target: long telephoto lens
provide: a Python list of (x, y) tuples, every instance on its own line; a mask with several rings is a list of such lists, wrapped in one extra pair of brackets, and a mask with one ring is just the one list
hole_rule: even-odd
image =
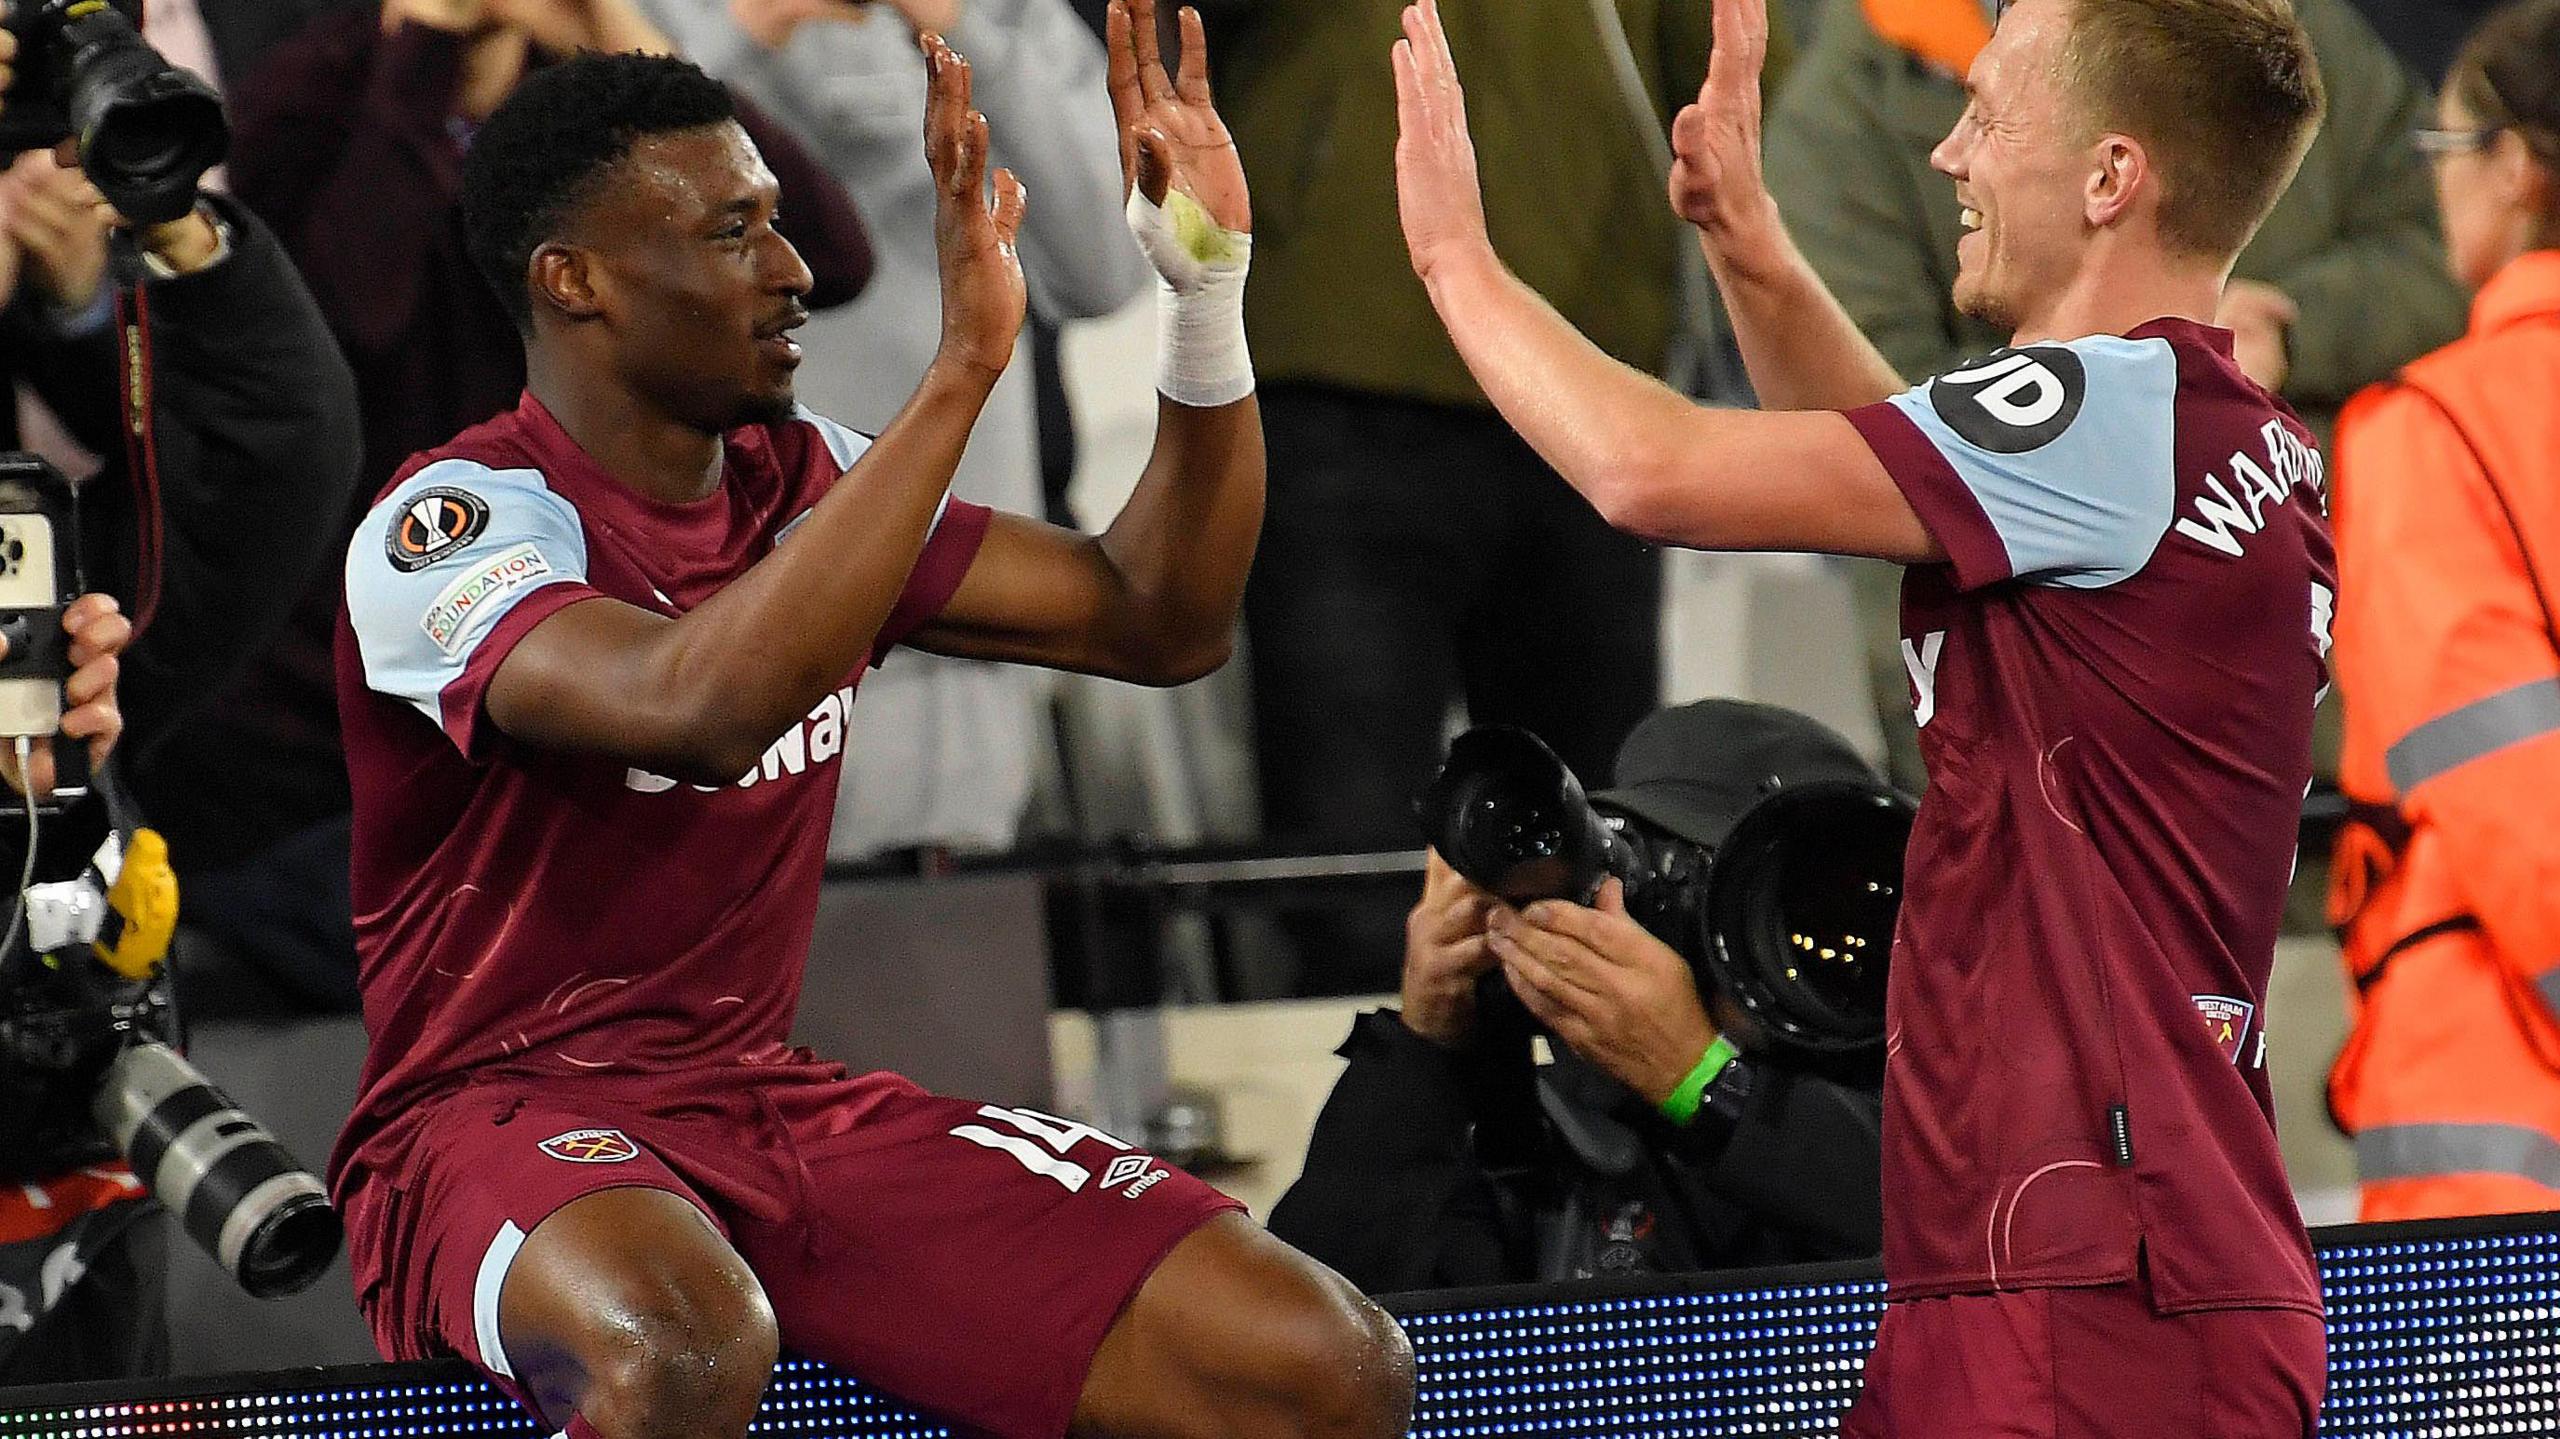
[(1888, 968), (1912, 813), (1909, 801), (1875, 786), (1818, 782), (1778, 792), (1738, 822), (1719, 855), (1706, 909), (1707, 941), (1719, 979), (1782, 1039), (1805, 1048), (1838, 1053), (1883, 1042)]
[(168, 1046), (145, 1041), (125, 1049), (107, 1069), (95, 1097), (93, 1114), (158, 1200), (181, 1217), (184, 1227), (250, 1295), (263, 1298), (295, 1293), (310, 1284), (336, 1257), (343, 1231), (321, 1185), (268, 1131)]
[(1586, 899), (1605, 874), (1610, 848), (1608, 827), (1591, 808), (1579, 780), (1544, 743), (1525, 730), (1495, 725), (1471, 729), (1453, 741), (1444, 764), (1414, 804), (1424, 837), (1461, 875), (1512, 904), (1547, 898)]

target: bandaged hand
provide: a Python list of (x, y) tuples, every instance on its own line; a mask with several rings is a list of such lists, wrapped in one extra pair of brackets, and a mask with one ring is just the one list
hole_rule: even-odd
[(1243, 327), (1243, 296), (1251, 249), (1249, 193), (1232, 137), (1215, 109), (1207, 72), (1205, 33), (1197, 11), (1186, 6), (1179, 15), (1182, 47), (1179, 76), (1169, 74), (1161, 60), (1154, 0), (1113, 0), (1106, 23), (1110, 92), (1118, 126), (1129, 228), (1160, 276), (1161, 335), (1158, 389), (1176, 403), (1207, 408), (1234, 403), (1252, 392), (1254, 383)]

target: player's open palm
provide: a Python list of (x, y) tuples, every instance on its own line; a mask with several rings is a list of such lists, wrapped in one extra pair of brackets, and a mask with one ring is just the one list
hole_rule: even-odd
[(1451, 258), (1491, 247), (1482, 205), (1478, 167), (1453, 56), (1435, 0), (1422, 0), (1402, 13), (1403, 38), (1392, 49), (1399, 127), (1396, 154), (1399, 211), (1412, 266), (1427, 282), (1434, 267)]
[(1713, 45), (1708, 71), (1696, 101), (1679, 111), (1671, 131), (1674, 161), (1668, 188), (1673, 211), (1711, 236), (1766, 217), (1772, 205), (1761, 168), (1762, 109), (1760, 79), (1768, 42), (1767, 0), (1713, 0)]
[(972, 108), (970, 67), (937, 33), (919, 35), (929, 74), (925, 124), (927, 158), (937, 190), (935, 232), (941, 278), (942, 358), (995, 375), (1007, 367), (1025, 313), (1026, 289), (1015, 243), (1027, 204), (1024, 189), (1008, 169), (995, 169), (990, 197), (987, 165), (989, 137), (987, 118)]
[(1244, 234), (1251, 231), (1251, 211), (1244, 169), (1231, 134), (1215, 108), (1209, 77), (1205, 30), (1198, 10), (1185, 5), (1178, 15), (1181, 48), (1177, 72), (1169, 72), (1161, 59), (1156, 0), (1112, 0), (1107, 13), (1108, 86), (1115, 115), (1126, 196), (1133, 187), (1161, 207), (1173, 193), (1189, 198), (1220, 229)]

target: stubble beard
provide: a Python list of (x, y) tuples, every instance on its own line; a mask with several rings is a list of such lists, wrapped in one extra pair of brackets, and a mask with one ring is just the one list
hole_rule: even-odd
[(2014, 333), (2019, 323), (2018, 308), (1992, 289), (1985, 276), (1968, 279), (1960, 275), (1953, 292), (1954, 305), (1959, 314), (1983, 324), (2005, 335)]

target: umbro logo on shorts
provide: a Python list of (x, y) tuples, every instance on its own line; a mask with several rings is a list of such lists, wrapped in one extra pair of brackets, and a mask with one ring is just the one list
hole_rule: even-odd
[(590, 1128), (570, 1131), (541, 1142), (539, 1148), (551, 1157), (573, 1163), (599, 1164), (626, 1162), (638, 1156), (638, 1146), (617, 1128)]
[(1125, 1184), (1130, 1186), (1125, 1192), (1125, 1197), (1134, 1199), (1163, 1179), (1166, 1174), (1149, 1155), (1129, 1154), (1114, 1159), (1105, 1171), (1102, 1185), (1103, 1189), (1116, 1189)]

